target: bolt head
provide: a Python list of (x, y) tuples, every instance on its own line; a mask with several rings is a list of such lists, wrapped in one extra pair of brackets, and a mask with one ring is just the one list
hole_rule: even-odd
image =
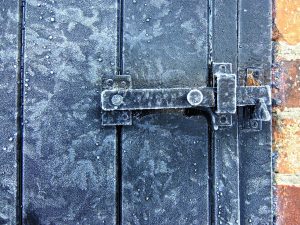
[(258, 121), (255, 120), (251, 120), (250, 123), (251, 127), (254, 128), (258, 128)]
[(112, 79), (107, 79), (105, 82), (107, 86), (111, 86), (109, 87), (113, 86), (113, 82), (114, 83)]
[(121, 81), (121, 83), (120, 83), (122, 87), (126, 87), (126, 83), (127, 85), (126, 81)]
[(118, 106), (122, 104), (123, 102), (123, 96), (122, 96), (118, 94), (114, 95), (113, 95), (111, 99), (112, 104), (116, 106)]
[(190, 105), (195, 106), (196, 106), (200, 105), (203, 100), (203, 95), (201, 91), (196, 89), (194, 89), (190, 91), (187, 96), (187, 101), (188, 101)]

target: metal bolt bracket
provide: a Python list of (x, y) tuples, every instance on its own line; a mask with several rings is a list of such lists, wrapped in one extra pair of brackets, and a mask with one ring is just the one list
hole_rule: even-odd
[(215, 124), (217, 127), (228, 126), (232, 126), (232, 116), (236, 111), (236, 102), (237, 104), (236, 95), (236, 91), (237, 87), (236, 80), (236, 75), (232, 73), (232, 63), (213, 63), (213, 77), (214, 81), (213, 83), (217, 88), (217, 108), (215, 116)]
[[(126, 110), (124, 111), (117, 111), (119, 110), (111, 111), (104, 111), (103, 109), (102, 114), (102, 125), (105, 126), (126, 125), (132, 125), (132, 115), (131, 111)], [(120, 90), (125, 90), (131, 88), (131, 76), (126, 75), (118, 76), (120, 75), (116, 76), (112, 77), (114, 78), (108, 77), (103, 77), (102, 80), (102, 91), (109, 90), (117, 89)], [(116, 108), (123, 103), (123, 97), (120, 95), (113, 95), (110, 100), (112, 105), (114, 105)], [(103, 102), (103, 99), (100, 100)]]
[[(219, 126), (232, 126), (232, 115), (235, 114), (238, 106), (247, 106), (251, 105), (257, 108), (254, 114), (255, 120), (270, 120), (271, 116), (268, 113), (267, 105), (271, 105), (271, 94), (269, 86), (237, 86), (236, 75), (232, 73), (231, 63), (214, 63), (213, 67), (215, 83), (215, 87), (179, 88), (149, 89), (131, 89), (131, 77), (127, 75), (114, 76), (114, 79), (108, 78), (104, 78), (102, 83), (104, 88), (101, 94), (101, 101), (103, 113), (102, 120), (102, 125), (124, 125), (131, 124), (131, 110), (162, 109), (170, 109), (200, 107), (206, 107), (215, 108), (216, 118), (215, 123)], [(124, 117), (124, 112), (128, 115)]]

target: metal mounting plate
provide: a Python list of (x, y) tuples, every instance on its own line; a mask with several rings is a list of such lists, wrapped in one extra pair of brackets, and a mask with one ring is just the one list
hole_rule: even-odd
[[(132, 112), (127, 110), (128, 111), (112, 111), (108, 112), (103, 110), (101, 118), (102, 118), (101, 124), (104, 126), (126, 125), (132, 125)], [(117, 89), (120, 90), (126, 90), (132, 87), (131, 82), (131, 76), (125, 75), (117, 75), (112, 78), (110, 77), (103, 77), (102, 80), (102, 91), (107, 90)], [(104, 100), (102, 97), (101, 101), (103, 102)]]
[(229, 113), (234, 114), (236, 111), (237, 98), (236, 93), (236, 74), (218, 73), (216, 74), (217, 82), (217, 109), (216, 113)]

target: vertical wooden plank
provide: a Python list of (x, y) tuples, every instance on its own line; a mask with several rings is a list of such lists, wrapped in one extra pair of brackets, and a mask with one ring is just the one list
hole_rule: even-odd
[[(237, 116), (233, 114), (232, 121), (232, 126), (228, 127), (219, 127), (214, 133), (214, 169), (215, 181), (214, 200), (214, 224), (239, 224), (239, 164), (238, 133), (238, 123)], [(232, 64), (232, 72), (236, 74), (237, 72), (237, 1), (212, 0), (212, 62), (223, 62)]]
[(27, 0), (26, 12), (25, 105), (24, 104), (25, 121), (23, 181), (24, 219), (24, 224), (115, 224), (115, 128), (101, 128), (100, 89), (100, 75), (112, 75), (116, 74), (117, 48), (117, 4), (116, 0), (98, 1), (45, 1)]
[[(268, 224), (272, 224), (272, 184), (271, 173), (272, 169), (271, 164), (272, 160), (271, 153), (271, 121), (262, 123), (262, 130), (257, 132), (242, 130), (240, 132), (240, 175), (241, 213), (241, 223)], [(272, 23), (271, 18), (271, 0), (253, 0), (255, 1), (240, 0), (239, 11), (239, 77), (245, 81), (246, 73), (246, 68), (254, 67), (263, 69), (263, 75), (257, 79), (263, 84), (269, 84), (270, 76), (271, 54), (271, 27)]]
[(239, 0), (239, 25), (238, 29), (239, 33), (239, 49), (238, 60), (239, 62), (238, 67), (239, 73), (239, 77), (245, 79), (246, 73), (246, 68), (255, 67), (262, 68), (264, 77), (260, 78), (263, 83), (267, 84), (270, 79), (271, 55), (272, 48), (271, 43), (272, 15), (271, 0), (261, 0), (263, 1), (256, 0), (252, 2), (245, 0)]
[(215, 185), (214, 196), (215, 200), (214, 211), (214, 215), (215, 224), (239, 224), (239, 209), (240, 211), (239, 202), (239, 150), (237, 145), (238, 139), (237, 132), (237, 128), (238, 124), (236, 115), (234, 115), (232, 119), (233, 121), (232, 126), (227, 128), (225, 127), (219, 127), (214, 133), (214, 148), (215, 152), (214, 156), (215, 178)]
[(143, 88), (150, 87), (154, 88), (161, 87), (193, 87), (206, 86), (207, 78), (207, 30), (208, 26), (207, 21), (207, 1), (203, 0), (198, 1), (192, 0), (187, 2), (182, 0), (174, 1), (167, 0), (163, 1), (156, 1), (152, 0), (147, 3), (140, 1), (125, 0), (124, 7), (124, 72), (131, 75), (133, 79), (133, 86), (136, 88)]
[(179, 114), (155, 114), (145, 115), (140, 117), (134, 116), (134, 126), (124, 128), (122, 143), (123, 172), (122, 205), (123, 209), (122, 214), (122, 224), (205, 224), (209, 224), (208, 189), (208, 125), (205, 117), (199, 116), (194, 116), (190, 118), (186, 118)]
[(1, 1), (0, 18), (0, 100), (0, 178), (0, 224), (16, 224), (16, 203), (17, 181), (16, 139), (17, 127), (16, 119), (17, 111), (17, 82), (18, 78), (17, 73), (18, 64), (17, 60), (18, 56), (18, 8), (18, 1)]
[(237, 0), (231, 1), (229, 2), (221, 0), (212, 0), (212, 57), (212, 61), (221, 63), (223, 62), (228, 63), (232, 63), (233, 73), (236, 73), (237, 67)]
[[(132, 126), (123, 128), (122, 139), (122, 224), (209, 224), (209, 217), (208, 146), (208, 123), (205, 117), (201, 116), (186, 117), (183, 112), (184, 111), (155, 111), (143, 112), (134, 114)], [(206, 86), (207, 80), (208, 19), (207, 14), (207, 1), (203, 0), (179, 1), (166, 0), (162, 1), (153, 0), (145, 2), (140, 1), (124, 0), (124, 72), (132, 76), (134, 88), (187, 87)]]
[(272, 224), (272, 174), (271, 176), (272, 171), (271, 142), (271, 129), (270, 122), (264, 122), (262, 131), (258, 132), (241, 132), (240, 151), (240, 176), (241, 212), (241, 222), (247, 224), (247, 223), (260, 224)]

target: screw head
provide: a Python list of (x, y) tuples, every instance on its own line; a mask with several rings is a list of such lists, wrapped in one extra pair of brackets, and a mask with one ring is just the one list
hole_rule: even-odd
[(227, 122), (227, 117), (224, 115), (223, 114), (220, 118), (220, 123), (222, 124), (226, 124)]
[(258, 128), (258, 121), (255, 120), (251, 120), (250, 123), (251, 127), (254, 128)]
[(127, 84), (126, 81), (121, 81), (121, 84), (120, 82), (121, 87), (126, 87)]
[(111, 79), (107, 79), (105, 82), (107, 86), (111, 86), (109, 87), (113, 86), (113, 80)]
[(203, 95), (201, 91), (199, 90), (196, 89), (192, 90), (188, 93), (187, 97), (187, 101), (188, 101), (190, 105), (194, 106), (198, 106), (200, 103), (201, 105), (201, 103), (203, 99)]
[(122, 114), (122, 119), (124, 120), (128, 120), (129, 118), (129, 116), (126, 112)]
[(118, 94), (114, 95), (113, 95), (111, 99), (112, 104), (116, 106), (118, 106), (122, 104), (123, 102), (123, 96), (122, 96)]

